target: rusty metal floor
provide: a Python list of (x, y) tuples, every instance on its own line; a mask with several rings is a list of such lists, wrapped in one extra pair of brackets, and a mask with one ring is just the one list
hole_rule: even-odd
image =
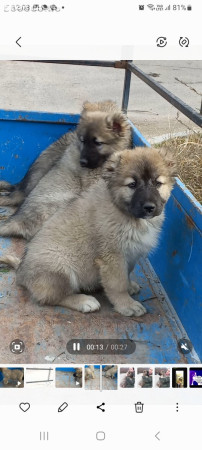
[[(177, 342), (181, 337), (186, 337), (186, 333), (150, 264), (147, 260), (142, 260), (135, 270), (135, 276), (138, 282), (142, 287), (140, 294), (136, 298), (143, 302), (149, 312), (141, 318), (129, 317), (124, 317), (114, 311), (101, 291), (95, 295), (101, 303), (101, 311), (90, 314), (84, 314), (60, 307), (40, 306), (32, 302), (21, 292), (16, 288), (15, 279), (15, 272), (6, 268), (0, 268), (0, 363), (5, 364), (19, 363), (36, 364), (49, 364), (96, 363), (100, 364), (115, 363), (129, 364), (134, 363), (159, 363), (200, 363), (199, 359), (194, 351), (185, 357), (178, 351)], [(75, 338), (91, 339), (106, 338), (133, 339), (136, 343), (136, 351), (131, 355), (116, 355), (112, 356), (89, 355), (70, 355), (65, 348), (68, 341)], [(21, 239), (6, 239), (0, 238), (0, 254), (4, 253), (22, 255), (24, 244)], [(23, 353), (19, 355), (11, 353), (9, 348), (10, 342), (15, 339), (22, 339), (26, 345)], [(3, 219), (9, 215), (9, 208), (0, 208), (0, 218)]]

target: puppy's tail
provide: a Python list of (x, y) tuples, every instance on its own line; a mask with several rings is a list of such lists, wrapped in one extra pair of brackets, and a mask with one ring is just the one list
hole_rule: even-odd
[(5, 181), (0, 181), (0, 190), (11, 192), (13, 192), (15, 190), (15, 186)]
[(11, 267), (15, 269), (16, 270), (17, 270), (19, 266), (21, 261), (20, 258), (14, 256), (8, 255), (6, 256), (0, 256), (0, 264), (6, 264)]

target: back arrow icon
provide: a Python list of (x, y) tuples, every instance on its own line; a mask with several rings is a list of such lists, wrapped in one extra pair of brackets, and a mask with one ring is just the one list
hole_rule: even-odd
[(160, 438), (158, 436), (160, 432), (161, 431), (157, 432), (158, 433), (154, 436), (160, 441)]
[(18, 41), (22, 38), (20, 37), (16, 40), (16, 43), (20, 48), (21, 46)]

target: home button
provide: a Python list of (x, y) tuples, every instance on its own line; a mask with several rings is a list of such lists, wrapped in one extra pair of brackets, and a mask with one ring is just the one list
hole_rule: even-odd
[(102, 431), (98, 431), (96, 434), (96, 439), (100, 441), (105, 440), (105, 433)]

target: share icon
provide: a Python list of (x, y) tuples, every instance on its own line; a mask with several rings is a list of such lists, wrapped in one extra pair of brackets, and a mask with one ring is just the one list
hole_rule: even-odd
[(102, 412), (106, 412), (104, 411), (106, 410), (101, 407), (105, 405), (105, 403), (100, 404), (102, 405), (97, 406), (97, 409), (100, 409)]

